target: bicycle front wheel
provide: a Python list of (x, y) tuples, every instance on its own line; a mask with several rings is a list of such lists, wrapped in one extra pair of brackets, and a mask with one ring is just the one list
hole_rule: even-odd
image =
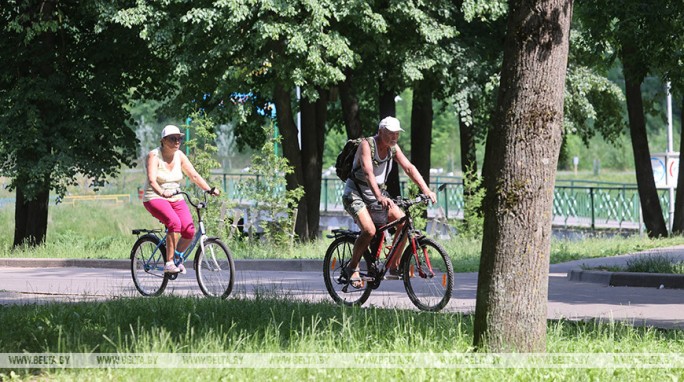
[(408, 296), (415, 306), (424, 311), (438, 311), (445, 307), (451, 298), (452, 292), (454, 275), (451, 260), (441, 245), (431, 239), (423, 237), (417, 240), (416, 252), (414, 253), (411, 245), (408, 245), (402, 257), (404, 285)]
[(141, 237), (136, 241), (132, 249), (130, 257), (131, 261), (131, 272), (134, 284), (137, 290), (144, 296), (157, 296), (163, 293), (168, 282), (164, 274), (165, 255), (166, 249), (164, 245), (159, 245), (160, 239), (154, 235), (149, 234)]
[(209, 238), (204, 243), (204, 252), (201, 247), (197, 249), (194, 266), (198, 283), (201, 290), (206, 296), (213, 297), (227, 298), (231, 293), (233, 288), (235, 276), (235, 269), (233, 260), (230, 252), (224, 243), (216, 238)]
[[(351, 260), (355, 238), (344, 236), (334, 240), (327, 250), (324, 259), (324, 280), (327, 291), (336, 303), (350, 306), (357, 305), (362, 305), (368, 298), (372, 290), (369, 282), (365, 280), (361, 281), (361, 288), (355, 288), (348, 280), (350, 276), (346, 269), (349, 262)], [(361, 278), (368, 277), (368, 273), (365, 261), (361, 261), (359, 265)]]

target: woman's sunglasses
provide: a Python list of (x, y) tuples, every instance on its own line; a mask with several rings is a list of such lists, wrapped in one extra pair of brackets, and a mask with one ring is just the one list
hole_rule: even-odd
[(165, 138), (167, 139), (167, 140), (173, 143), (182, 143), (183, 139), (182, 137), (176, 136), (170, 136)]

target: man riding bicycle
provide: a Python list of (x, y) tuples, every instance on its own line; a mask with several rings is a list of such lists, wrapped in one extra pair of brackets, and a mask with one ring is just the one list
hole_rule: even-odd
[[(391, 170), (393, 161), (397, 162), (412, 181), (420, 188), (421, 192), (429, 197), (432, 203), (436, 203), (436, 194), (432, 192), (417, 169), (405, 156), (397, 143), (400, 134), (403, 130), (400, 126), (399, 120), (393, 117), (386, 117), (380, 121), (377, 134), (373, 137), (362, 140), (358, 147), (354, 161), (351, 176), (347, 179), (342, 199), (345, 210), (354, 218), (361, 231), (353, 247), (353, 254), (348, 266), (348, 272), (351, 276), (349, 280), (354, 288), (362, 287), (358, 266), (363, 253), (368, 247), (372, 238), (376, 232), (376, 226), (369, 210), (370, 207), (376, 206), (381, 209), (380, 213), (386, 213), (389, 222), (403, 217), (404, 213), (391, 199), (385, 189), (387, 177)], [(397, 256), (395, 261), (389, 265), (389, 274), (398, 277), (400, 256)], [(405, 243), (397, 243), (400, 254)], [(401, 230), (402, 226), (397, 226), (397, 233)]]

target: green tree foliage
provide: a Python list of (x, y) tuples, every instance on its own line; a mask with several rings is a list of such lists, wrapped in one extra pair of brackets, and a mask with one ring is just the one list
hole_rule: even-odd
[[(650, 237), (666, 236), (668, 232), (663, 216), (653, 177), (646, 126), (646, 120), (641, 86), (649, 72), (682, 73), (676, 68), (679, 50), (671, 44), (682, 41), (681, 36), (684, 32), (684, 11), (681, 6), (681, 2), (671, 0), (665, 1), (601, 1), (593, 0), (580, 3), (578, 15), (586, 28), (588, 45), (601, 57), (610, 62), (619, 58), (623, 68), (627, 108), (640, 198), (645, 224)], [(684, 198), (679, 199), (684, 207)], [(607, 55), (602, 52), (613, 53)]]
[(293, 172), (293, 168), (288, 163), (286, 159), (275, 154), (275, 148), (281, 137), (273, 137), (273, 126), (265, 126), (264, 135), (270, 137), (262, 147), (260, 152), (252, 157), (251, 173), (256, 177), (243, 180), (238, 187), (240, 192), (247, 199), (251, 201), (249, 223), (251, 228), (250, 235), (254, 233), (253, 229), (259, 219), (265, 237), (269, 240), (278, 245), (286, 244), (290, 238), (296, 212), (295, 208), (304, 194), (303, 188), (299, 187), (294, 190), (286, 190), (286, 184), (285, 175)]
[(257, 104), (263, 104), (272, 93), (273, 82), (281, 81), (291, 85), (301, 86), (304, 96), (313, 99), (318, 97), (316, 87), (334, 83), (343, 79), (342, 69), (352, 64), (354, 57), (345, 38), (331, 28), (332, 23), (350, 11), (334, 1), (301, 1), (285, 2), (270, 0), (257, 2), (245, 0), (219, 1), (206, 5), (177, 0), (171, 0), (166, 2), (140, 1), (118, 12), (114, 20), (126, 26), (141, 28), (141, 35), (159, 55), (166, 57), (174, 63), (174, 73), (182, 85), (175, 96), (176, 104), (192, 107), (189, 101), (211, 92), (211, 100), (204, 100), (209, 112), (220, 105), (227, 106), (234, 92), (253, 92)]
[[(190, 139), (186, 142), (187, 148), (189, 152), (188, 157), (193, 166), (197, 171), (207, 182), (210, 186), (220, 188), (216, 178), (210, 171), (221, 167), (217, 159), (218, 148), (216, 144), (216, 125), (213, 119), (200, 110), (192, 113), (189, 118), (188, 130)], [(233, 207), (233, 204), (224, 193), (217, 197), (212, 197), (207, 200), (211, 207), (205, 211), (205, 221), (211, 224), (219, 221), (222, 209), (224, 211)], [(194, 183), (192, 189), (196, 198), (203, 198), (202, 191)]]
[(78, 174), (91, 178), (93, 187), (101, 186), (107, 177), (115, 175), (122, 164), (130, 165), (135, 157), (136, 141), (133, 131), (125, 126), (128, 115), (124, 106), (133, 88), (135, 97), (162, 88), (164, 84), (157, 80), (167, 67), (164, 62), (147, 54), (147, 48), (134, 31), (108, 23), (107, 16), (112, 2), (92, 0), (80, 2), (8, 0), (0, 9), (0, 65), (3, 69), (0, 75), (0, 150), (4, 159), (0, 167), (0, 173), (11, 179), (10, 188), (17, 191), (15, 244), (39, 244), (45, 240), (49, 191), (54, 191), (59, 198), (66, 193), (67, 186), (75, 183)]
[(216, 155), (218, 150), (215, 142), (217, 135), (215, 131), (216, 125), (211, 117), (200, 111), (196, 111), (189, 116), (190, 123), (188, 126), (190, 133), (190, 139), (185, 143), (190, 151), (189, 158), (191, 162), (200, 175), (211, 185), (212, 184), (211, 170), (220, 168), (220, 164), (216, 159)]
[(485, 196), (485, 190), (482, 184), (482, 176), (474, 170), (470, 169), (464, 173), (464, 189), (463, 193), (464, 197), (464, 219), (456, 225), (459, 235), (466, 238), (480, 240), (482, 239), (483, 227), (484, 219), (482, 211), (482, 203)]

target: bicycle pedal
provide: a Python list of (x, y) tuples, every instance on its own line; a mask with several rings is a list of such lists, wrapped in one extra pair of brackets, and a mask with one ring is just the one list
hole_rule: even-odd
[(383, 277), (384, 280), (400, 280), (401, 278), (401, 276), (399, 275), (392, 275), (388, 274)]

